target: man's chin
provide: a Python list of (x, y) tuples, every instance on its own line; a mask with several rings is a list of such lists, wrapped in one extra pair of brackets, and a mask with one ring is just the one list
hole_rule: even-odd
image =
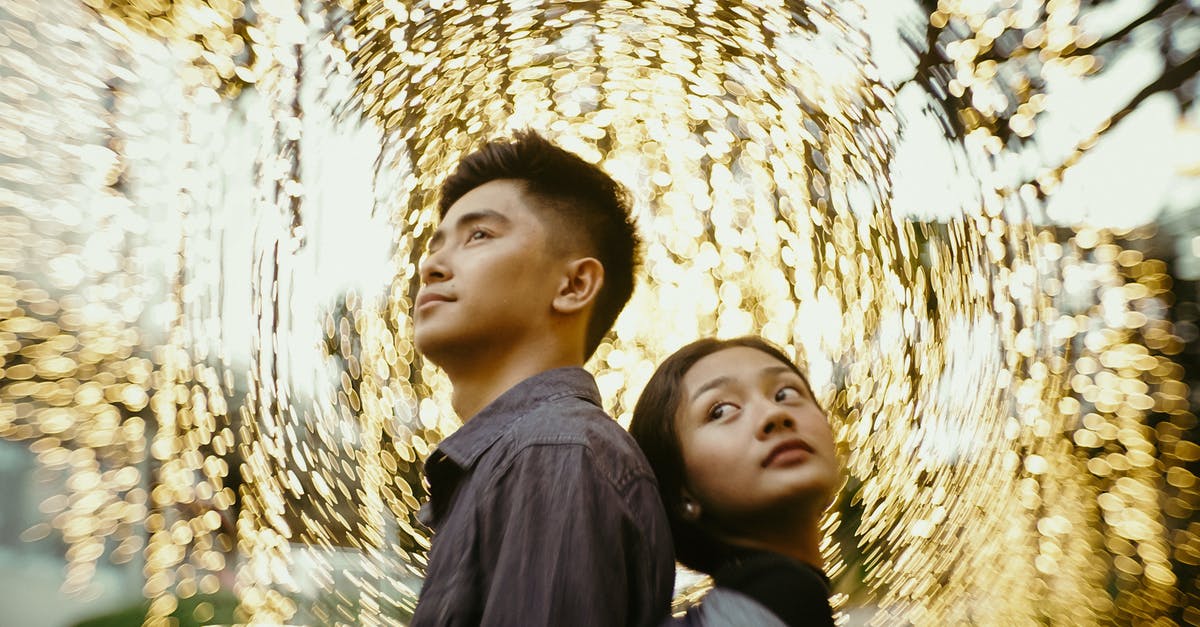
[(436, 353), (439, 342), (437, 341), (436, 334), (428, 330), (424, 330), (418, 326), (414, 331), (413, 342), (416, 349), (420, 354), (428, 359), (431, 359), (431, 353)]
[(437, 365), (442, 365), (443, 360), (457, 353), (462, 352), (461, 346), (463, 342), (458, 341), (453, 337), (428, 327), (422, 328), (419, 324), (414, 333), (414, 348), (429, 361)]

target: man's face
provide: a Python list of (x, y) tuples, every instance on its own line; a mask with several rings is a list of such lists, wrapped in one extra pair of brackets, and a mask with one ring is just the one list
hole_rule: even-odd
[(421, 287), (414, 308), (416, 348), (437, 364), (457, 357), (486, 358), (488, 351), (517, 345), (545, 326), (559, 282), (558, 263), (549, 252), (546, 227), (530, 207), (521, 180), (503, 179), (489, 182), (468, 192), (450, 207), (430, 240), (428, 253), (420, 265)]

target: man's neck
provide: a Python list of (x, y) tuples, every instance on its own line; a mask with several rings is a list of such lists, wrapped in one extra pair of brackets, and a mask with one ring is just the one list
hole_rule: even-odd
[(451, 381), (453, 388), (451, 403), (456, 412), (465, 423), (502, 394), (524, 380), (540, 373), (557, 368), (583, 365), (582, 359), (572, 356), (569, 351), (557, 350), (553, 347), (532, 347), (525, 350), (509, 351), (500, 359), (477, 358), (464, 360), (460, 363), (443, 366)]

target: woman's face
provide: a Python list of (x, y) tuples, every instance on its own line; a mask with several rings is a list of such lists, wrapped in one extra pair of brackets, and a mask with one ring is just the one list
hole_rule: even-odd
[(825, 509), (840, 479), (832, 433), (826, 416), (817, 404), (806, 382), (789, 367), (763, 351), (747, 347), (730, 347), (701, 358), (683, 377), (683, 397), (676, 418), (689, 496), (698, 502), (707, 519), (729, 530), (750, 530), (760, 521), (775, 519), (788, 512), (817, 517)]

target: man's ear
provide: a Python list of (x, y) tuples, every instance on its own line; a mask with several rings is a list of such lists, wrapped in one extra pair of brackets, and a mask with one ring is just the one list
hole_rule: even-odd
[(561, 314), (574, 314), (581, 311), (594, 301), (604, 281), (604, 268), (598, 260), (592, 257), (584, 257), (570, 261), (567, 265), (558, 291), (552, 303), (554, 311)]

